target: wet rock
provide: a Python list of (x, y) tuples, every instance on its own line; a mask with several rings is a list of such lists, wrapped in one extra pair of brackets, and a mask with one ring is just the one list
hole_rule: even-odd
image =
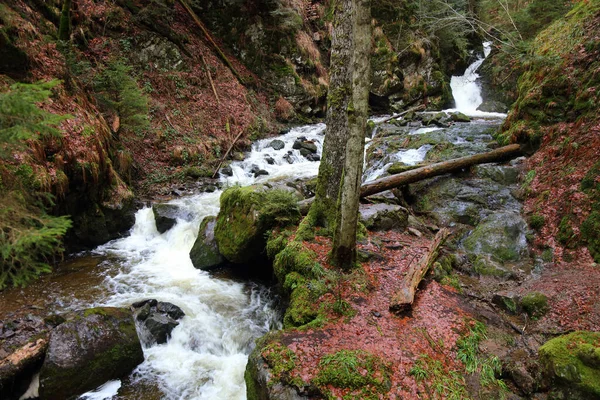
[(170, 337), (172, 330), (180, 323), (176, 321), (180, 319), (186, 314), (177, 306), (168, 302), (159, 302), (154, 299), (150, 299), (132, 304), (132, 308), (134, 313), (135, 318), (140, 324), (142, 340), (149, 345), (154, 343), (159, 344), (166, 343)]
[(398, 205), (386, 204), (380, 203), (382, 204), (362, 204), (359, 206), (360, 220), (368, 230), (377, 231), (385, 231), (389, 230), (404, 231), (408, 224), (408, 212), (405, 208)]
[(294, 143), (292, 147), (294, 149), (302, 151), (304, 149), (305, 152), (310, 153), (317, 153), (318, 148), (317, 148), (316, 144), (312, 141), (307, 140), (304, 138), (298, 138)]
[(321, 158), (320, 157), (318, 154), (309, 154), (305, 157), (310, 161), (314, 161), (312, 162), (320, 161)]
[(211, 193), (215, 192), (217, 189), (218, 188), (214, 185), (208, 185), (204, 187), (204, 192)]
[(527, 253), (527, 243), (525, 234), (527, 230), (527, 225), (518, 212), (510, 212), (506, 211), (490, 215), (480, 222), (463, 243), (466, 252), (471, 256), (488, 255), (495, 261), (502, 263), (509, 261), (517, 261)]
[(476, 109), (479, 111), (488, 112), (507, 113), (509, 109), (507, 105), (500, 101), (487, 99), (483, 101), (483, 103)]
[(512, 292), (500, 292), (492, 295), (492, 302), (508, 313), (515, 315), (520, 313), (520, 303), (519, 305), (520, 297)]
[(491, 179), (496, 182), (503, 185), (512, 185), (517, 183), (519, 178), (519, 169), (515, 167), (509, 166), (505, 166), (493, 164), (483, 164), (475, 167), (474, 170), (476, 176), (478, 177)]
[(195, 268), (203, 270), (209, 270), (222, 265), (225, 261), (224, 257), (220, 254), (214, 232), (216, 224), (216, 216), (207, 216), (202, 222), (199, 228), (198, 236), (190, 252), (191, 261)]
[(457, 122), (470, 122), (471, 120), (471, 118), (464, 114), (460, 112), (455, 112), (449, 115), (452, 121)]
[(281, 140), (275, 139), (269, 143), (269, 147), (271, 147), (275, 150), (280, 150), (284, 148), (285, 147), (285, 143)]
[(265, 160), (269, 165), (273, 165), (275, 164), (275, 160), (270, 156), (265, 156)]
[(224, 166), (226, 167), (221, 168), (220, 172), (221, 176), (224, 176), (229, 177), (233, 176), (233, 172), (231, 167), (229, 166)]
[(106, 381), (121, 378), (129, 374), (143, 359), (142, 349), (131, 313), (127, 308), (100, 307), (76, 312), (69, 315), (67, 322), (60, 325), (51, 332), (47, 353), (40, 372), (40, 397), (46, 399), (67, 399), (95, 388)]
[(256, 178), (260, 176), (264, 176), (269, 175), (269, 172), (263, 169), (260, 169), (254, 172), (255, 179)]
[(169, 204), (152, 204), (152, 210), (154, 215), (156, 227), (159, 233), (163, 233), (167, 231), (173, 227), (176, 223), (177, 217), (180, 213), (180, 209), (178, 206)]
[(581, 354), (600, 353), (600, 332), (579, 331), (555, 338), (542, 345), (539, 350), (539, 358), (544, 376), (551, 386), (551, 392), (555, 398), (584, 399), (595, 399), (600, 398), (600, 368), (596, 365), (584, 361), (587, 356)]
[(290, 164), (293, 164), (294, 162), (293, 156), (292, 156), (291, 152), (288, 152), (288, 154), (284, 155), (282, 158)]
[(510, 354), (503, 362), (503, 371), (514, 383), (523, 395), (528, 396), (538, 389), (538, 380), (536, 371), (532, 374), (529, 369), (537, 370), (534, 368), (530, 368), (531, 356), (525, 351), (521, 349), (517, 349)]

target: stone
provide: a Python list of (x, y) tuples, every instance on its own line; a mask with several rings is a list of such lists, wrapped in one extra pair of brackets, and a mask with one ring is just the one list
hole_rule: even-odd
[(403, 206), (381, 203), (379, 204), (360, 204), (359, 209), (360, 219), (367, 229), (373, 231), (386, 231), (391, 230), (400, 231), (404, 231), (408, 224), (408, 212)]
[(255, 179), (256, 178), (260, 176), (264, 176), (269, 175), (269, 172), (263, 169), (258, 169), (258, 170), (254, 172)]
[(190, 258), (195, 268), (203, 270), (208, 270), (213, 269), (221, 265), (225, 262), (225, 258), (220, 254), (214, 232), (216, 224), (216, 216), (209, 216), (204, 218), (200, 225), (197, 238), (190, 252)]
[(275, 150), (280, 150), (284, 148), (285, 147), (285, 143), (282, 140), (276, 139), (269, 143), (269, 147), (271, 147)]
[(470, 122), (471, 120), (472, 119), (463, 113), (459, 112), (455, 112), (449, 115), (453, 122)]
[(8, 353), (0, 351), (0, 358), (0, 398), (5, 399), (17, 399), (26, 391), (32, 376), (38, 371), (42, 364), (48, 344), (48, 335), (44, 334), (39, 339), (32, 340)]
[(517, 261), (527, 253), (527, 242), (526, 238), (527, 224), (518, 212), (505, 211), (492, 214), (482, 220), (466, 239), (464, 240), (463, 244), (466, 251), (470, 256), (487, 255), (491, 256), (494, 261), (502, 263), (509, 261)]
[(164, 233), (173, 227), (177, 223), (177, 218), (180, 214), (180, 209), (178, 206), (169, 204), (152, 204), (152, 210), (154, 215), (156, 227), (159, 233)]
[(265, 156), (265, 160), (269, 165), (273, 165), (275, 164), (275, 160), (270, 156)]
[(144, 358), (142, 349), (131, 312), (125, 308), (101, 307), (71, 313), (65, 322), (57, 327), (51, 332), (46, 357), (40, 371), (40, 398), (52, 400), (68, 399), (95, 388), (107, 381), (126, 377)]
[(266, 243), (265, 234), (277, 225), (297, 222), (301, 218), (297, 203), (302, 197), (289, 191), (296, 191), (291, 188), (271, 189), (263, 185), (253, 185), (246, 187), (232, 187), (223, 192), (220, 202), (221, 206), (215, 228), (215, 236), (218, 246), (219, 252), (229, 261), (236, 264), (246, 264), (264, 257), (264, 251)]
[(492, 303), (498, 306), (502, 309), (510, 314), (514, 315), (519, 314), (521, 310), (519, 300), (520, 302), (520, 297), (513, 292), (497, 292), (492, 297)]
[(140, 335), (143, 342), (147, 345), (158, 344), (162, 344), (167, 342), (171, 335), (172, 330), (179, 325), (178, 320), (186, 315), (178, 306), (168, 302), (159, 302), (154, 299), (150, 299), (132, 304), (133, 312), (136, 320), (140, 322)]
[(221, 168), (220, 172), (221, 176), (224, 176), (229, 177), (233, 176), (233, 172), (231, 167), (229, 166), (224, 166), (226, 167)]

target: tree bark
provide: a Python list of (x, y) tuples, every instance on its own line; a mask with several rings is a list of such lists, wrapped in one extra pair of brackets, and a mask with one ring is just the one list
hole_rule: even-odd
[(522, 153), (519, 144), (512, 144), (489, 152), (436, 163), (419, 168), (375, 180), (362, 185), (360, 196), (365, 197), (371, 195), (400, 186), (412, 183), (432, 177), (456, 171), (478, 164), (500, 161), (513, 158)]
[(410, 268), (403, 280), (402, 287), (392, 296), (389, 308), (392, 313), (401, 313), (410, 309), (414, 301), (416, 291), (418, 286), (431, 266), (437, 258), (439, 249), (449, 234), (448, 229), (441, 229), (436, 235), (427, 252), (416, 265)]
[(319, 167), (318, 180), (314, 200), (309, 211), (308, 223), (313, 226), (318, 225), (332, 228), (335, 223), (335, 216), (337, 208), (346, 154), (345, 150), (347, 138), (348, 126), (347, 112), (351, 99), (352, 92), (351, 81), (352, 76), (351, 67), (353, 47), (352, 40), (352, 22), (351, 18), (352, 6), (352, 0), (341, 0), (335, 3), (334, 18), (334, 27), (332, 35), (330, 70), (330, 85), (327, 98), (326, 131), (321, 163)]
[(343, 269), (351, 269), (356, 261), (356, 241), (361, 180), (363, 168), (365, 134), (368, 115), (368, 100), (370, 84), (371, 23), (371, 0), (352, 0), (352, 31), (353, 43), (351, 84), (352, 92), (351, 101), (346, 110), (346, 115), (348, 127), (348, 137), (345, 148), (345, 157), (343, 173), (341, 184), (341, 190), (332, 250), (332, 263)]
[(62, 9), (60, 18), (58, 34), (59, 40), (66, 41), (70, 41), (71, 27), (71, 6), (72, 0), (65, 0)]

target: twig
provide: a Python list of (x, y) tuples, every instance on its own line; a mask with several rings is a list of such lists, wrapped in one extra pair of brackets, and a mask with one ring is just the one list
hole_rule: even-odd
[(205, 27), (201, 21), (192, 9), (185, 0), (179, 0), (179, 1), (202, 31), (209, 42), (234, 75), (242, 85), (246, 85), (244, 80), (220, 48), (214, 41)]
[(220, 168), (224, 161), (225, 160), (236, 143), (242, 135), (244, 131), (243, 132), (243, 128), (238, 135), (236, 137), (232, 143), (229, 148), (220, 161), (211, 178), (215, 178)]
[(221, 104), (220, 101), (219, 97), (217, 92), (207, 63), (205, 58), (203, 54), (201, 52), (201, 58), (207, 75), (213, 92), (219, 106)]

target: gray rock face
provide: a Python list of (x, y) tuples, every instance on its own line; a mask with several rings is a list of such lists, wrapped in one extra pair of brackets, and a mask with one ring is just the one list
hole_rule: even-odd
[(101, 307), (72, 313), (66, 322), (55, 328), (51, 333), (46, 357), (40, 372), (40, 397), (44, 399), (57, 400), (67, 399), (95, 388), (106, 381), (123, 377), (129, 374), (143, 359), (142, 349), (131, 312), (124, 308)]
[(165, 302), (159, 302), (153, 298), (132, 304), (132, 308), (134, 311), (135, 318), (140, 324), (142, 340), (148, 345), (153, 344), (162, 344), (167, 342), (171, 335), (172, 330), (180, 323), (176, 321), (182, 318), (185, 314), (179, 307), (171, 303)]
[(198, 236), (190, 252), (190, 257), (195, 268), (203, 270), (209, 270), (219, 266), (225, 262), (224, 257), (220, 254), (214, 233), (216, 222), (216, 216), (209, 216), (203, 220), (199, 228)]
[(138, 37), (136, 46), (140, 49), (129, 53), (133, 58), (134, 61), (144, 66), (152, 65), (155, 69), (179, 70), (184, 66), (182, 56), (178, 48), (175, 44), (159, 35), (152, 33), (144, 33)]
[(375, 231), (385, 231), (389, 230), (404, 231), (408, 224), (408, 212), (405, 208), (398, 205), (384, 204), (361, 204), (359, 208), (360, 219), (367, 229)]

